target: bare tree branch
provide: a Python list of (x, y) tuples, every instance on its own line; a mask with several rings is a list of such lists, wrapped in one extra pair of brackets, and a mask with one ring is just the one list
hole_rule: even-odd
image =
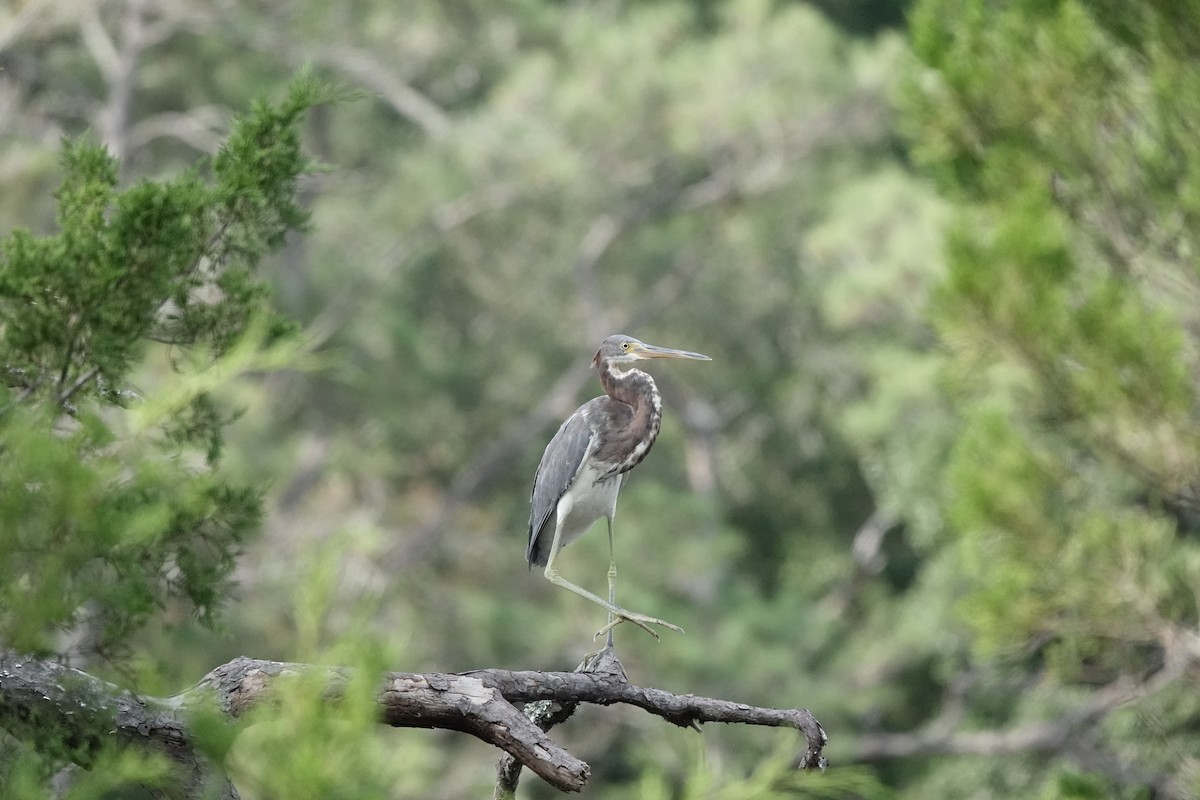
[(138, 61), (148, 42), (145, 36), (146, 0), (126, 0), (119, 21), (119, 40), (114, 40), (103, 25), (97, 4), (89, 5), (80, 20), (81, 37), (107, 85), (108, 96), (97, 121), (105, 143), (123, 166), (126, 162), (129, 151), (129, 133), (136, 90)]
[(1175, 683), (1194, 662), (1190, 657), (1168, 665), (1143, 682), (1130, 679), (1117, 681), (1100, 689), (1077, 707), (1055, 718), (1001, 730), (960, 730), (958, 714), (953, 710), (934, 721), (921, 731), (869, 734), (858, 738), (850, 760), (857, 763), (869, 763), (897, 759), (942, 755), (986, 755), (991, 756), (1041, 752), (1055, 753), (1069, 751), (1082, 733), (1122, 706), (1154, 694)]
[(376, 93), (395, 112), (413, 122), (433, 139), (444, 138), (453, 126), (449, 115), (429, 98), (398, 77), (395, 67), (388, 65), (367, 51), (348, 46), (313, 48), (301, 48), (306, 56), (335, 70)]
[(55, 15), (57, 3), (53, 0), (31, 0), (22, 6), (16, 13), (11, 13), (14, 6), (9, 6), (7, 15), (0, 22), (0, 53), (2, 53), (31, 30), (47, 29), (57, 27), (61, 22), (61, 14)]
[[(629, 683), (623, 668), (611, 648), (588, 655), (573, 673), (510, 672), (499, 670), (482, 670), (466, 674), (477, 676), (503, 693), (510, 700), (523, 700), (533, 704), (526, 707), (526, 716), (543, 732), (569, 718), (580, 703), (587, 702), (603, 705), (622, 703), (637, 706), (678, 726), (698, 730), (702, 722), (720, 722), (795, 728), (806, 736), (806, 749), (796, 762), (798, 768), (825, 768), (827, 763), (822, 753), (828, 738), (819, 723), (807, 709), (778, 709), (753, 707), (717, 699), (672, 694), (658, 689), (640, 687)], [(503, 755), (497, 765), (497, 778), (493, 800), (505, 800), (514, 796), (521, 765)]]
[[(524, 712), (526, 717), (542, 731), (546, 732), (570, 718), (578, 707), (576, 702), (555, 703), (550, 701), (536, 701), (525, 706)], [(497, 776), (492, 800), (514, 800), (522, 768), (521, 763), (510, 754), (504, 753), (498, 760), (496, 769)], [(597, 653), (589, 654), (574, 671), (586, 673), (607, 672), (626, 678), (624, 671), (611, 648), (606, 648)]]
[[(589, 767), (553, 741), (513, 704), (546, 701), (561, 704), (631, 704), (685, 728), (711, 721), (795, 728), (805, 735), (807, 744), (802, 766), (822, 766), (826, 735), (808, 710), (759, 708), (718, 699), (675, 694), (629, 683), (614, 656), (604, 671), (563, 673), (486, 669), (463, 673), (388, 673), (383, 676), (377, 698), (381, 723), (397, 727), (441, 728), (467, 733), (498, 747), (561, 791), (580, 791), (589, 777)], [(31, 720), (69, 736), (79, 752), (92, 752), (113, 737), (159, 749), (184, 768), (190, 797), (199, 797), (205, 789), (224, 779), (197, 753), (186, 714), (202, 704), (213, 704), (232, 720), (267, 702), (293, 676), (318, 674), (325, 683), (324, 700), (336, 705), (353, 673), (350, 669), (238, 658), (215, 669), (193, 687), (170, 698), (138, 697), (79, 670), (0, 650), (0, 725), (17, 734), (31, 734)], [(223, 797), (237, 797), (233, 786), (223, 789)]]
[(340, 73), (355, 83), (372, 91), (397, 114), (409, 120), (433, 140), (443, 138), (450, 132), (453, 123), (448, 113), (427, 96), (403, 80), (400, 67), (368, 49), (347, 43), (328, 43), (312, 41), (298, 41), (278, 32), (269, 24), (253, 31), (241, 32), (245, 40), (255, 48), (267, 51), (298, 67), (308, 63), (317, 63)]
[(236, 800), (238, 795), (233, 785), (196, 750), (184, 716), (184, 705), (180, 700), (139, 697), (86, 673), (57, 663), (0, 651), (0, 725), (19, 738), (35, 738), (49, 729), (59, 732), (81, 766), (88, 766), (88, 761), (106, 743), (114, 740), (151, 747), (164, 754), (181, 769), (188, 798), (218, 797), (224, 800)]
[(121, 57), (116, 44), (103, 26), (97, 5), (93, 3), (85, 5), (79, 18), (79, 24), (81, 39), (101, 76), (110, 85), (118, 80), (121, 66)]
[(171, 137), (183, 142), (197, 151), (209, 154), (216, 152), (222, 140), (222, 127), (227, 115), (215, 106), (200, 106), (185, 112), (162, 112), (141, 120), (130, 128), (128, 137), (131, 150), (136, 150), (157, 139)]
[(100, 371), (100, 366), (93, 366), (78, 376), (74, 382), (60, 391), (58, 398), (59, 405), (64, 405), (68, 403), (75, 394), (76, 394), (98, 375)]

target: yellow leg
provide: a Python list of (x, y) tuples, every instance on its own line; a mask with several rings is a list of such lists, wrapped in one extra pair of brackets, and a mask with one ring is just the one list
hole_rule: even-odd
[[(561, 527), (557, 526), (544, 572), (545, 576), (551, 583), (564, 588), (588, 600), (609, 612), (609, 623), (596, 634), (597, 638), (603, 634), (610, 634), (612, 629), (621, 622), (629, 621), (645, 630), (656, 638), (660, 636), (650, 625), (658, 625), (682, 633), (683, 629), (676, 625), (654, 617), (629, 611), (618, 606), (613, 601), (607, 601), (562, 577), (555, 567), (555, 561), (561, 546)], [(615, 596), (615, 562), (610, 567), (610, 596)]]
[[(609, 604), (616, 605), (616, 575), (615, 552), (613, 529), (613, 521), (611, 517), (606, 517), (610, 558), (610, 563), (607, 575), (609, 594)], [(610, 610), (606, 627), (606, 648), (614, 649), (614, 641), (613, 630), (618, 622), (614, 615)]]

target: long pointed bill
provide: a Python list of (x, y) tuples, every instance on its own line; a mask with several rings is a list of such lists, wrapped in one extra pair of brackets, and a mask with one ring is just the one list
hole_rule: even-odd
[(711, 361), (711, 358), (700, 353), (656, 346), (642, 343), (638, 345), (636, 349), (637, 354), (645, 358), (672, 358)]

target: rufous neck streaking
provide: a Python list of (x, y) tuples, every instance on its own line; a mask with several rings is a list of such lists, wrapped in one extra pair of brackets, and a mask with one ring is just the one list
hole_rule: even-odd
[(618, 474), (630, 470), (642, 461), (650, 450), (660, 430), (662, 411), (661, 397), (654, 381), (649, 374), (634, 368), (623, 372), (607, 361), (601, 361), (598, 365), (601, 383), (608, 397), (629, 407), (632, 413), (623, 414), (620, 426), (610, 432), (601, 443), (597, 453), (609, 467), (609, 474)]

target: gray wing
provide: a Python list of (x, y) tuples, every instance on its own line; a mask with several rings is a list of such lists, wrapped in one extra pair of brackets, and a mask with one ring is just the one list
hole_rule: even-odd
[(526, 559), (530, 566), (546, 564), (553, 540), (557, 503), (577, 476), (590, 447), (593, 433), (584, 414), (590, 403), (579, 408), (565, 421), (546, 447), (536, 473), (531, 496), (531, 509)]

